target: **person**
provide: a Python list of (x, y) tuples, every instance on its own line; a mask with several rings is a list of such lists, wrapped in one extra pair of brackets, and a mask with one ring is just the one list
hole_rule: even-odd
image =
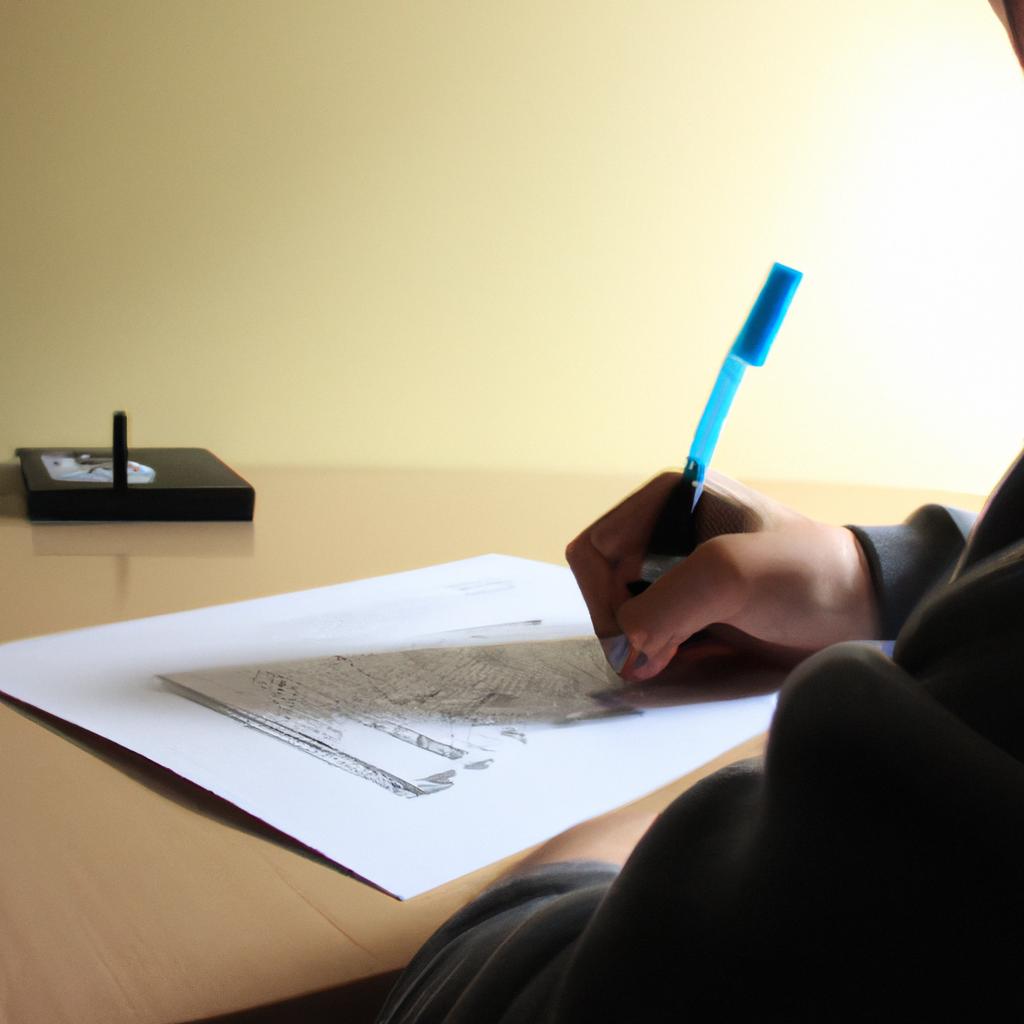
[[(637, 578), (650, 532), (679, 476), (663, 473), (579, 535), (566, 550), (598, 634), (610, 652), (621, 634), (630, 646), (621, 674), (636, 683), (686, 673), (687, 639), (706, 628), (740, 648), (796, 665), (781, 689), (764, 759), (725, 768), (677, 798), (656, 820), (630, 809), (596, 818), (551, 840), (444, 924), (409, 964), (379, 1015), (380, 1024), (540, 1024), (544, 1022), (733, 1020), (755, 1012), (760, 1019), (838, 1021), (967, 1014), (981, 1020), (1024, 1012), (1020, 965), (1024, 960), (1024, 452), (975, 520), (956, 510), (927, 505), (898, 527), (850, 528), (819, 524), (722, 476), (711, 476), (696, 513), (697, 545), (692, 554), (641, 595), (633, 598), (625, 584)], [(991, 0), (1024, 65), (1024, 0)], [(896, 637), (891, 657), (853, 640)]]

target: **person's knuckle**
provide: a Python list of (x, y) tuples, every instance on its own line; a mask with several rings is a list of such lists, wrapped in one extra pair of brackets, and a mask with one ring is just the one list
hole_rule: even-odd
[(727, 534), (714, 537), (701, 546), (704, 558), (711, 564), (717, 587), (740, 592), (747, 588), (749, 581), (749, 561), (743, 557), (743, 552), (735, 534)]
[(582, 559), (585, 542), (585, 534), (580, 534), (569, 541), (565, 549), (565, 557), (570, 566), (579, 563)]

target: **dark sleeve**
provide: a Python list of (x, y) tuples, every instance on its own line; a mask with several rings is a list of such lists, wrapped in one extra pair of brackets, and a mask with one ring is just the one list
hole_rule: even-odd
[(538, 1024), (552, 1008), (553, 992), (566, 967), (571, 950), (619, 869), (606, 863), (577, 861), (545, 865), (492, 887), (451, 918), (418, 953), (398, 981), (379, 1016), (377, 1024), (456, 1024), (464, 1021), (491, 1024)]
[(850, 526), (865, 553), (879, 605), (883, 638), (894, 639), (914, 607), (935, 586), (949, 579), (963, 550), (975, 516), (965, 511), (932, 504), (917, 510), (901, 525), (868, 527)]
[(1020, 675), (1024, 648), (1019, 609), (1024, 606), (1024, 542), (1013, 553), (931, 596), (908, 623), (892, 660), (866, 644), (839, 644), (808, 659), (793, 672), (780, 693), (764, 763), (748, 762), (718, 772), (675, 799), (642, 839), (623, 869), (575, 863), (550, 866), (487, 891), (443, 927), (412, 962), (380, 1019), (387, 1024), (585, 1024), (602, 1021), (856, 1021), (875, 1020), (882, 1005), (891, 1019), (994, 1019), (1024, 1015), (1019, 966), (1024, 959), (1024, 696)]
[[(792, 674), (780, 695), (764, 765), (737, 766), (713, 776), (678, 798), (646, 833), (574, 947), (552, 1017), (559, 1022), (620, 1021), (862, 1021), (884, 1019), (971, 1019), (1009, 998), (1016, 1016), (1024, 1009), (1024, 992), (1017, 983), (1024, 942), (1024, 768), (1018, 759), (1022, 723), (1019, 679), (1007, 690), (1011, 658), (1005, 660), (1007, 675), (987, 687), (987, 707), (999, 690), (1004, 731), (1016, 737), (1017, 749), (985, 736), (957, 717), (906, 669), (866, 645), (836, 645), (807, 661)], [(988, 674), (988, 666), (972, 657), (965, 688)], [(1024, 638), (1017, 629), (1016, 665), (1024, 651)], [(932, 668), (944, 674), (947, 660), (941, 657)]]

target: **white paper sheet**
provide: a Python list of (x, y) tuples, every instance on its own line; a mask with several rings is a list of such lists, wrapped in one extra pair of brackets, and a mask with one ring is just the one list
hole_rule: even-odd
[[(459, 735), (480, 747), (460, 759), (456, 785), (439, 785), (421, 798), (407, 799), (281, 739), (196, 702), (161, 677), (229, 668), (391, 651), (589, 637), (589, 618), (568, 569), (499, 555), (490, 555), (402, 574), (0, 645), (0, 691), (132, 749), (246, 810), (332, 860), (402, 898), (418, 894), (657, 788), (766, 728), (776, 699), (773, 694), (675, 707), (649, 708), (636, 715), (588, 715), (592, 679), (581, 686), (584, 705), (560, 708), (559, 715), (501, 715), (500, 728)], [(415, 782), (451, 769), (420, 774), (417, 764), (405, 771)], [(489, 761), (485, 770), (466, 768), (476, 761)]]

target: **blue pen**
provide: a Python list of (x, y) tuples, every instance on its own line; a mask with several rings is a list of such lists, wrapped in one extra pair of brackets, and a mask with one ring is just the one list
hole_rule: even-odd
[[(697, 428), (680, 485), (673, 489), (654, 528), (642, 566), (641, 578), (626, 584), (630, 594), (638, 595), (688, 553), (696, 543), (693, 512), (701, 496), (706, 473), (723, 425), (747, 366), (762, 366), (803, 275), (794, 269), (775, 262), (743, 326), (725, 358)], [(612, 667), (617, 673), (640, 667), (645, 656), (633, 650), (625, 635), (601, 638), (601, 644)]]
[(706, 472), (734, 397), (747, 366), (760, 366), (764, 363), (802, 277), (802, 273), (775, 262), (742, 328), (725, 358), (697, 428), (684, 471), (684, 478), (693, 488), (692, 508), (696, 507), (702, 492)]
[(695, 544), (692, 514), (702, 494), (706, 472), (730, 407), (747, 366), (759, 366), (763, 364), (802, 277), (800, 272), (775, 262), (742, 328), (726, 356), (698, 425), (683, 474), (682, 485), (673, 491), (654, 528), (642, 566), (641, 578), (627, 585), (631, 593), (638, 594), (680, 560)]

